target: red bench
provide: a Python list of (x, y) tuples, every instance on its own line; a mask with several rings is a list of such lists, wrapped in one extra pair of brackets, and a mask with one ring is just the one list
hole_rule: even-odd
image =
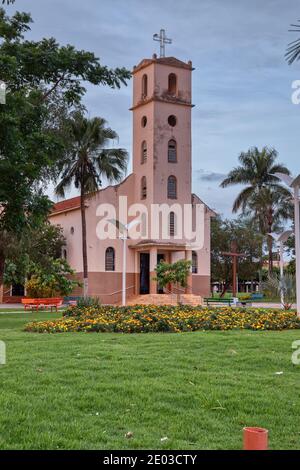
[(48, 308), (52, 310), (55, 309), (57, 313), (59, 307), (63, 304), (63, 300), (60, 298), (39, 298), (33, 299), (27, 298), (23, 298), (22, 301), (25, 310), (31, 309), (32, 310), (46, 309)]

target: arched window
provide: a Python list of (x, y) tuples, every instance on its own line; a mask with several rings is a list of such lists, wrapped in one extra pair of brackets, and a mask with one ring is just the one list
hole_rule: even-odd
[(63, 249), (62, 254), (62, 258), (65, 260), (67, 260), (67, 250), (65, 249)]
[(147, 197), (147, 181), (145, 176), (143, 176), (141, 180), (141, 199), (146, 199)]
[(168, 142), (168, 162), (172, 163), (176, 163), (177, 161), (177, 144), (175, 140), (173, 139)]
[(114, 248), (110, 247), (108, 248), (107, 249), (105, 255), (105, 270), (108, 271), (115, 271), (115, 252)]
[(141, 151), (141, 162), (142, 164), (146, 162), (147, 160), (147, 145), (146, 141), (144, 141), (142, 142)]
[(177, 93), (177, 78), (175, 74), (174, 73), (170, 73), (168, 79), (168, 92), (173, 95), (176, 95)]
[(148, 94), (148, 78), (146, 74), (144, 74), (142, 78), (142, 99), (146, 98)]
[(176, 216), (174, 212), (170, 212), (169, 217), (169, 235), (172, 237), (176, 235)]
[(170, 176), (168, 179), (168, 185), (167, 190), (169, 200), (170, 199), (177, 199), (177, 180), (175, 176)]
[(193, 274), (197, 274), (198, 272), (198, 256), (196, 252), (194, 250), (192, 253), (192, 272)]

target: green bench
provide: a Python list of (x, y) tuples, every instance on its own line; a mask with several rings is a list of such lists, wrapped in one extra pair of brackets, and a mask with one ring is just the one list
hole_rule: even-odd
[(225, 305), (232, 306), (230, 305), (234, 304), (233, 298), (204, 298), (204, 301), (206, 304), (208, 306), (212, 304), (221, 305), (219, 304)]
[(232, 305), (239, 306), (243, 306), (243, 307), (247, 306), (248, 303), (250, 307), (252, 305), (252, 301), (251, 299), (247, 300), (239, 300), (235, 303), (233, 298), (204, 298), (204, 302), (205, 302), (207, 306), (214, 304), (215, 305), (228, 305), (230, 308)]

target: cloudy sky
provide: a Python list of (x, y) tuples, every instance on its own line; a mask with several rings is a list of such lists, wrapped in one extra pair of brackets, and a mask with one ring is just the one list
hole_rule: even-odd
[[(158, 43), (152, 41), (152, 34), (164, 27), (174, 43), (167, 48), (167, 53), (185, 61), (192, 60), (195, 70), (193, 74), (193, 101), (196, 106), (193, 111), (193, 190), (212, 207), (225, 216), (230, 216), (232, 202), (238, 188), (219, 189), (219, 182), (236, 163), (240, 152), (252, 146), (274, 146), (278, 151), (282, 162), (286, 163), (293, 172), (299, 172), (300, 148), (299, 141), (300, 107), (291, 103), (292, 81), (300, 79), (300, 62), (289, 67), (284, 59), (285, 48), (290, 41), (298, 36), (288, 31), (290, 24), (300, 18), (300, 0), (108, 0), (16, 0), (15, 7), (9, 7), (8, 12), (17, 9), (31, 12), (34, 20), (30, 36), (35, 39), (53, 36), (62, 44), (70, 43), (81, 49), (92, 51), (100, 58), (102, 63), (111, 67), (124, 66), (131, 69), (134, 64), (158, 51)], [(103, 87), (89, 87), (85, 102), (91, 116), (98, 115), (105, 117), (120, 136), (120, 146), (127, 148), (131, 154), (132, 142), (131, 116), (128, 110), (131, 104), (131, 82), (128, 87), (115, 92)]]

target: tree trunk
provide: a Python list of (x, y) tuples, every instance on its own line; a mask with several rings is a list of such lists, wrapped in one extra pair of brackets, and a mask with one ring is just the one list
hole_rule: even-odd
[(4, 273), (5, 259), (3, 254), (0, 254), (0, 304), (2, 304), (3, 303), (4, 287), (3, 283)]
[[(273, 271), (273, 240), (271, 236), (269, 235), (268, 236), (268, 249), (269, 255), (268, 253), (269, 262), (268, 269), (269, 275), (271, 275)], [(274, 208), (270, 207), (268, 213), (267, 219), (268, 229), (268, 234), (272, 233), (273, 221), (273, 209)]]
[(87, 241), (86, 237), (87, 233), (86, 226), (85, 202), (85, 194), (83, 189), (81, 189), (81, 210), (82, 232), (82, 245), (83, 267), (83, 273), (84, 293), (84, 297), (88, 297), (88, 269), (87, 248)]
[(273, 271), (273, 242), (271, 236), (268, 236), (268, 260), (269, 258), (268, 265), (268, 271), (269, 275), (271, 275)]

